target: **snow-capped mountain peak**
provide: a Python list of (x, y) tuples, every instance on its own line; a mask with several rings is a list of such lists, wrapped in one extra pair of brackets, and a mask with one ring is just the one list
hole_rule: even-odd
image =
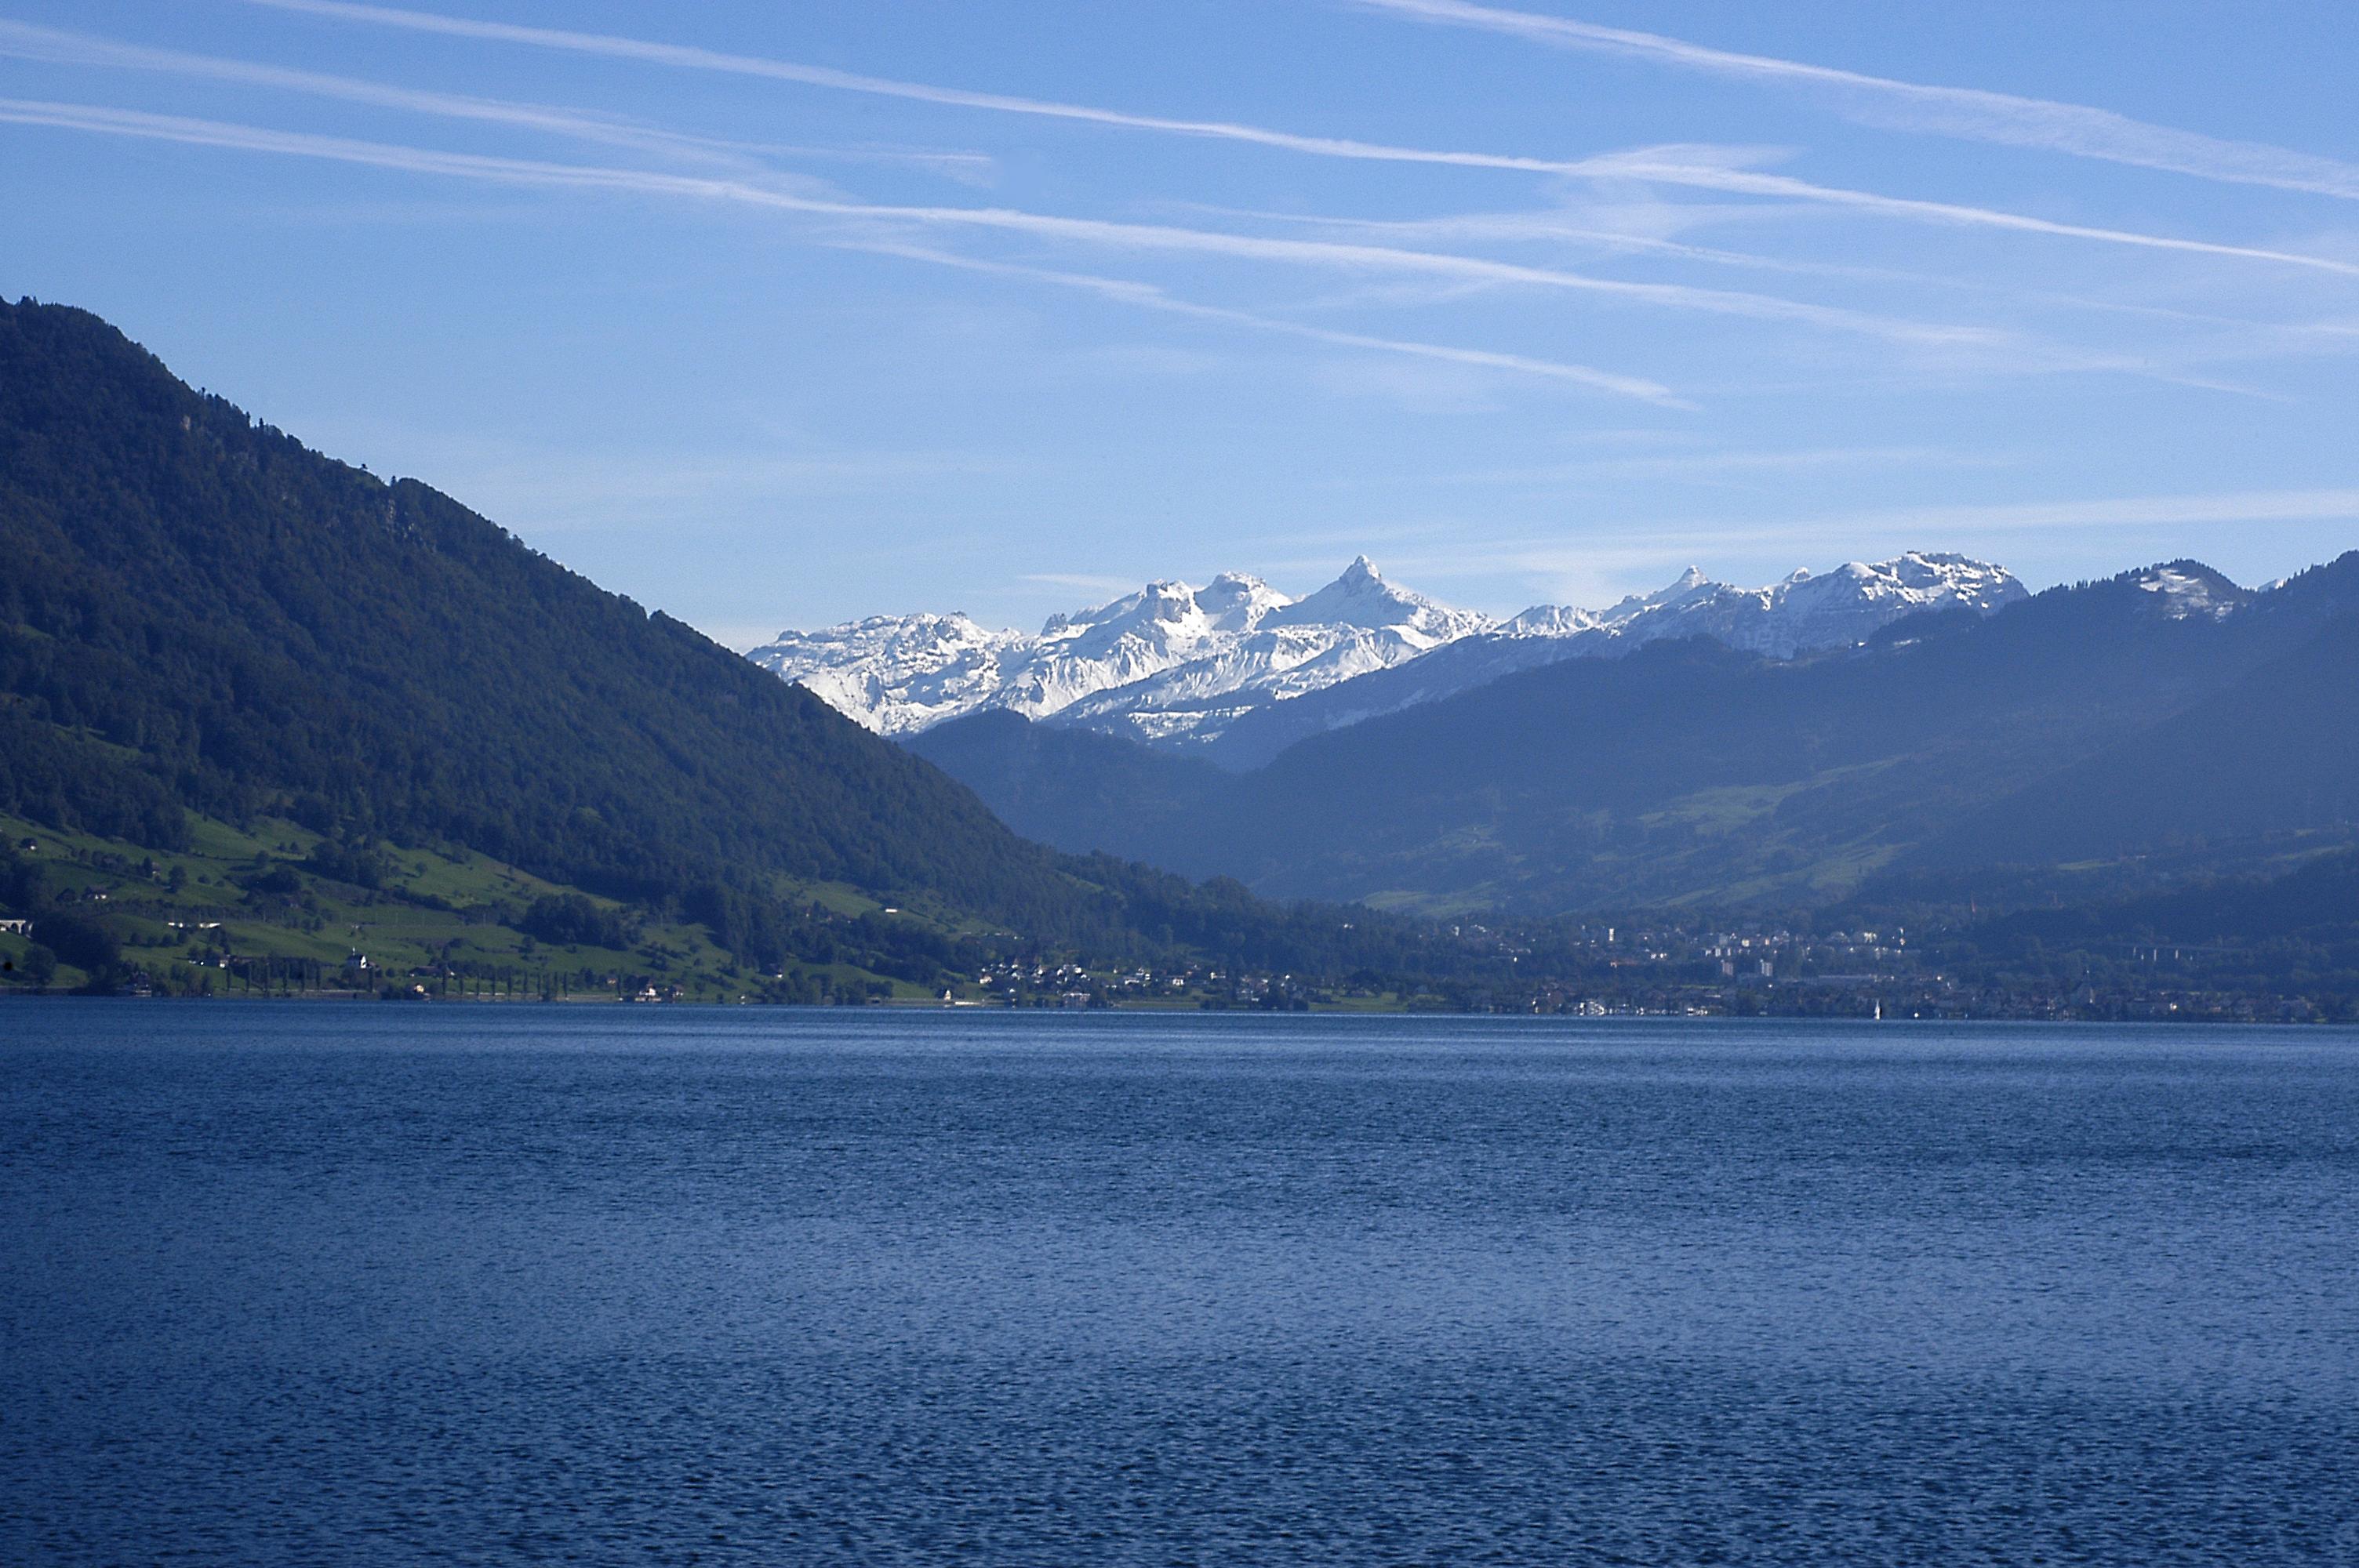
[(1244, 633), (1256, 627), (1266, 616), (1291, 604), (1294, 600), (1252, 575), (1233, 572), (1221, 574), (1195, 596), (1198, 606), (1217, 630)]
[(1779, 657), (1859, 642), (1895, 619), (1923, 610), (1962, 607), (1986, 613), (2027, 595), (2027, 589), (2005, 568), (1956, 555), (1911, 552), (1878, 563), (1851, 561), (1818, 576), (1803, 568), (1767, 587), (1748, 589), (1714, 581), (1692, 566), (1663, 589), (1629, 597), (1597, 613), (1540, 606), (1519, 616), (1506, 628), (1512, 635), (1586, 639), (1598, 653), (1670, 637), (1705, 636), (1741, 650)]
[(1179, 740), (1243, 707), (1276, 700), (1404, 661), (1451, 640), (1492, 628), (1490, 618), (1446, 606), (1388, 581), (1362, 556), (1329, 585), (1299, 601), (1248, 574), (1224, 573), (1201, 589), (1169, 579), (1088, 609), (1050, 616), (1037, 636), (985, 630), (963, 616), (875, 617), (815, 633), (788, 633), (748, 655), (766, 668), (806, 686), (856, 719), (888, 733), (908, 732), (980, 708), (1006, 707), (1036, 718), (1060, 714), (1157, 739)]
[(1658, 640), (1700, 637), (1765, 656), (1783, 658), (1864, 643), (1885, 626), (1919, 611), (1962, 609), (1986, 614), (2028, 594), (2023, 585), (2002, 568), (1957, 556), (1911, 553), (1882, 563), (1846, 562), (1820, 576), (1802, 568), (1767, 587), (1742, 588), (1712, 580), (1692, 567), (1661, 589), (1629, 596), (1601, 611), (1560, 605), (1537, 605), (1497, 627), (1494, 634), (1465, 638), (1397, 672), (1341, 685), (1315, 698), (1254, 714), (1251, 721), (1218, 736), (1213, 757), (1232, 765), (1255, 766), (1308, 735), (1448, 697), (1538, 665), (1580, 657), (1614, 657)]
[(1016, 633), (985, 628), (962, 612), (868, 617), (816, 633), (784, 632), (771, 643), (750, 657), (777, 672), (794, 671), (792, 676), (832, 707), (888, 733), (925, 727), (938, 710), (972, 707), (998, 687), (1000, 656), (1024, 640)]
[(2147, 568), (2127, 574), (2127, 579), (2144, 591), (2155, 595), (2164, 615), (2173, 620), (2192, 618), (2223, 619), (2256, 596), (2219, 572), (2192, 560), (2180, 560)]
[(1263, 622), (1272, 626), (1346, 626), (1372, 632), (1390, 631), (1429, 647), (1495, 627), (1490, 617), (1450, 607), (1386, 581), (1366, 556), (1361, 554), (1333, 581), (1303, 599), (1271, 612)]
[[(1610, 626), (1622, 624), (1642, 615), (1681, 603), (1705, 591), (1726, 587), (1712, 581), (1699, 567), (1690, 565), (1673, 581), (1662, 589), (1647, 593), (1631, 595), (1601, 611), (1590, 612), (1599, 623)], [(1540, 607), (1546, 609), (1567, 609), (1571, 607)]]
[(1441, 646), (1480, 639), (1453, 666), (1461, 683), (1554, 659), (1618, 653), (1661, 638), (1700, 636), (1773, 657), (1852, 644), (1914, 611), (1962, 607), (1986, 613), (2027, 594), (2005, 569), (1953, 555), (1912, 552), (1880, 563), (1850, 562), (1817, 577), (1804, 569), (1764, 589), (1718, 583), (1692, 566), (1668, 586), (1597, 611), (1538, 605), (1506, 622), (1441, 603), (1387, 580), (1366, 556), (1357, 557), (1336, 579), (1299, 600), (1246, 574), (1224, 573), (1201, 589), (1169, 579), (1091, 608), (1049, 617), (1037, 636), (985, 628), (963, 614), (873, 617), (814, 633), (788, 633), (748, 656), (877, 730), (900, 734), (984, 708), (1004, 708), (1181, 747), (1212, 741), (1242, 714), (1421, 658)]
[(1537, 605), (1526, 610), (1505, 623), (1500, 629), (1504, 634), (1514, 637), (1560, 638), (1595, 630), (1604, 623), (1598, 612), (1569, 606), (1554, 605)]

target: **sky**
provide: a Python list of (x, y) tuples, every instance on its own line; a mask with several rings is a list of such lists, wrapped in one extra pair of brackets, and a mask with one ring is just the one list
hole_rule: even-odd
[(1697, 566), (1742, 583), (1914, 549), (1966, 551), (2045, 586), (2185, 556), (2262, 582), (2359, 546), (2359, 5), (2168, 0), (1762, 5), (1748, 0), (819, 0), (655, 6), (608, 0), (420, 0), (419, 8), (310, 0), (0, 0), (0, 291), (95, 309), (195, 382), (338, 458), (436, 484), (567, 565), (738, 647), (864, 614), (955, 610), (1016, 626), (1158, 579), (1248, 570), (1300, 594), (1365, 552), (1394, 579), (1477, 610), (1604, 603)]

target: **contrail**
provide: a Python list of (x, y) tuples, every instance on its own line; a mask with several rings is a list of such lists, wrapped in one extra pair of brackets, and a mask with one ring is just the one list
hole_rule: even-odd
[(1602, 177), (1620, 173), (1638, 181), (1669, 183), (1723, 191), (1807, 200), (1960, 226), (1989, 227), (2120, 244), (2290, 265), (2349, 276), (2359, 276), (2359, 264), (2312, 254), (2185, 239), (2062, 222), (1993, 210), (1827, 187), (1782, 176), (1720, 166), (1662, 162), (1647, 150), (1585, 160), (1584, 171)]
[[(1555, 159), (1478, 152), (1408, 147), (1353, 139), (1300, 135), (1246, 124), (1149, 115), (1063, 103), (911, 83), (777, 59), (614, 36), (470, 19), (344, 0), (246, 0), (247, 5), (453, 37), (481, 39), (766, 79), (923, 103), (1252, 145), (1309, 156), (1585, 178), (1621, 178), (1725, 191), (1746, 189), (1729, 181), (1741, 173), (1622, 155), (1587, 159)], [(2062, 223), (1992, 209), (1899, 198), (1778, 178), (1775, 189), (1757, 185), (1749, 191), (1951, 226), (1978, 226), (2122, 245), (2206, 254), (2359, 275), (2359, 265), (2303, 254)], [(1423, 0), (1363, 0), (1389, 8), (1409, 10)], [(2351, 194), (2359, 195), (2359, 169), (2354, 169)], [(1483, 16), (1519, 16), (1463, 6)]]
[(1325, 241), (1280, 239), (1171, 226), (1062, 217), (1010, 209), (868, 204), (809, 197), (735, 179), (462, 154), (91, 105), (0, 99), (0, 120), (106, 134), (315, 157), (417, 172), (544, 187), (614, 189), (727, 200), (819, 217), (1016, 232), (1113, 249), (1216, 255), (1353, 272), (1419, 276), (1588, 293), (1667, 308), (1757, 319), (1788, 321), (1918, 345), (1998, 347), (2020, 343), (2015, 335), (1981, 328), (1916, 323), (1772, 297), (1676, 285), (1632, 282), (1457, 254)]
[(0, 18), (0, 55), (49, 62), (147, 71), (234, 82), (460, 120), (510, 125), (604, 145), (743, 162), (746, 157), (791, 156), (919, 165), (967, 178), (989, 168), (993, 160), (981, 155), (784, 146), (690, 135), (623, 119), (538, 104), (408, 88), (332, 74), (289, 69), (234, 59), (145, 48), (83, 34)]
[(983, 260), (917, 246), (862, 243), (857, 249), (991, 275), (1016, 277), (1087, 292), (1144, 308), (1332, 344), (1564, 380), (1672, 407), (1693, 408), (1660, 384), (1571, 364), (1501, 352), (1363, 335), (1179, 299), (1154, 286), (1135, 281)]
[(1875, 124), (2009, 146), (2037, 148), (2223, 182), (2253, 185), (2359, 200), (2359, 165), (2258, 143), (2229, 140), (2143, 122), (2096, 107), (1980, 90), (1925, 84), (1775, 58), (1717, 49), (1669, 37), (1454, 0), (1356, 0), (1366, 7), (1432, 23), (1507, 34), (1561, 48), (1647, 59), (1689, 70), (1830, 89), (1899, 112), (1877, 116)]

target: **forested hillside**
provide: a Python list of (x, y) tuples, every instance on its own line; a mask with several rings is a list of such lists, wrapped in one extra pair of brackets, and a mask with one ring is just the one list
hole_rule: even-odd
[(2332, 828), (2359, 822), (2359, 612), (2333, 614), (2301, 644), (2253, 668), (2217, 692), (1974, 815), (1929, 847), (1927, 862), (1951, 865), (1994, 860), (2019, 864), (2095, 860), (2190, 844), (2228, 843), (2289, 830)]
[(647, 896), (747, 865), (882, 888), (926, 888), (1002, 918), (1058, 919), (1071, 898), (1043, 858), (1002, 830), (966, 793), (672, 620), (597, 589), (422, 483), (377, 481), (179, 384), (150, 356), (84, 312), (25, 304), (0, 312), (0, 542), (11, 567), (0, 583), (0, 687), (10, 695), (11, 738), (0, 753), (0, 805), (96, 828), (170, 837), (173, 805), (234, 819), (276, 806), (314, 827), (445, 837), (602, 892)]
[(366, 865), (386, 847), (462, 850), (538, 880), (701, 926), (748, 964), (770, 968), (838, 942), (815, 925), (805, 890), (821, 882), (934, 909), (943, 932), (965, 928), (1108, 955), (1215, 933), (1274, 959), (1296, 951), (1310, 921), (1112, 861), (1068, 862), (1009, 832), (967, 789), (677, 622), (598, 589), (433, 489), (340, 464), (177, 380), (155, 359), (92, 314), (29, 301), (0, 309), (0, 814), (170, 854), (188, 849), (195, 823), (286, 823), (306, 859)]

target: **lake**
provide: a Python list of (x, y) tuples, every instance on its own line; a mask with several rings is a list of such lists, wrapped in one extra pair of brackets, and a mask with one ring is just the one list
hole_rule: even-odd
[(0, 1560), (12, 1563), (2350, 1563), (2359, 1560), (2359, 1035), (2346, 1031), (1658, 1021), (49, 1001), (0, 1004)]

